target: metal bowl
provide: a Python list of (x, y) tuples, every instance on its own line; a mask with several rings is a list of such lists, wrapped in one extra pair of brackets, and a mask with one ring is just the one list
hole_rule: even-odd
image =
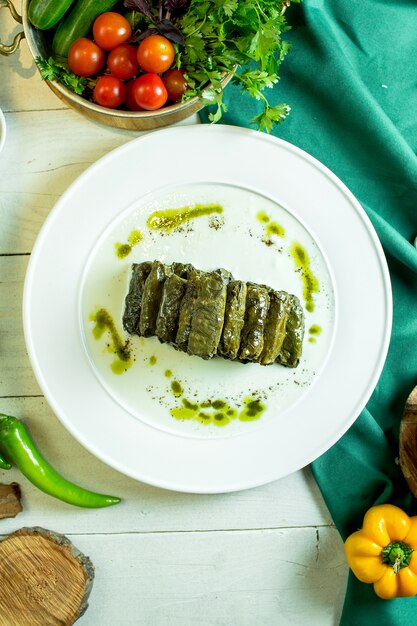
[[(194, 97), (183, 103), (174, 104), (155, 111), (147, 111), (133, 112), (106, 108), (89, 101), (77, 95), (58, 82), (45, 80), (45, 82), (49, 87), (65, 104), (74, 109), (93, 121), (114, 127), (133, 130), (148, 130), (176, 123), (194, 114), (203, 108), (202, 100), (198, 97)], [(50, 55), (43, 31), (35, 29), (28, 20), (28, 8), (29, 0), (22, 0), (22, 16), (18, 14), (11, 0), (0, 0), (0, 7), (7, 7), (16, 21), (23, 24), (23, 31), (17, 35), (11, 45), (0, 44), (0, 53), (4, 55), (11, 55), (18, 49), (21, 39), (26, 37), (29, 49), (34, 59), (39, 56), (47, 59)], [(232, 73), (226, 74), (222, 82), (223, 88), (232, 79)]]

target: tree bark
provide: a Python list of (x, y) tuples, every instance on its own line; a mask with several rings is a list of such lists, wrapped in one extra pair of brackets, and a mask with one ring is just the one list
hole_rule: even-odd
[(400, 429), (400, 440), (399, 445), (400, 457), (400, 466), (411, 492), (417, 498), (417, 385), (408, 397), (405, 407)]
[(38, 527), (21, 529), (10, 535), (0, 542), (0, 626), (69, 626), (75, 623), (88, 607), (87, 600), (92, 587), (94, 576), (94, 568), (89, 558), (85, 556), (63, 535)]

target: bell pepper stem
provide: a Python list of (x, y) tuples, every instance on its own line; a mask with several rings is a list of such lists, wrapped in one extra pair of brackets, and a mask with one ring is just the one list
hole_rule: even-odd
[(401, 541), (393, 541), (382, 550), (382, 561), (393, 568), (395, 574), (398, 574), (400, 569), (409, 565), (413, 551), (413, 549), (407, 544)]

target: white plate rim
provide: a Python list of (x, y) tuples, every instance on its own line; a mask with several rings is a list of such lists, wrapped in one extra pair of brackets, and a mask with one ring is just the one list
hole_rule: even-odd
[(275, 474), (273, 470), (267, 478), (247, 480), (243, 483), (236, 481), (225, 484), (221, 482), (198, 486), (169, 479), (161, 480), (138, 470), (127, 467), (102, 452), (95, 443), (85, 438), (63, 413), (58, 401), (50, 390), (39, 364), (31, 330), (30, 309), (32, 290), (37, 264), (42, 255), (42, 248), (50, 230), (73, 190), (101, 168), (127, 151), (132, 150), (134, 145), (141, 145), (148, 141), (153, 141), (152, 135), (164, 136), (168, 141), (170, 135), (181, 133), (230, 133), (235, 136), (242, 134), (251, 135), (259, 139), (260, 133), (242, 128), (223, 126), (201, 126), (173, 127), (147, 134), (123, 145), (108, 153), (91, 166), (68, 187), (47, 218), (35, 243), (29, 263), (24, 286), (23, 307), (24, 333), (29, 356), (35, 375), (48, 402), (59, 419), (78, 441), (99, 458), (119, 471), (136, 479), (165, 489), (196, 493), (215, 493), (235, 491), (254, 487), (279, 478), (308, 464), (332, 446), (350, 427), (365, 406), (375, 387), (381, 373), (389, 346), (392, 321), (392, 297), (389, 274), (381, 244), (367, 215), (351, 192), (329, 169), (313, 157), (297, 147), (281, 139), (262, 134), (262, 141), (273, 142), (283, 149), (297, 155), (318, 170), (337, 187), (353, 206), (373, 244), (373, 249), (379, 265), (384, 290), (385, 326), (379, 347), (377, 362), (369, 379), (369, 384), (351, 408), (349, 415), (335, 432), (316, 448), (313, 454), (307, 454), (302, 465), (288, 466), (288, 472)]

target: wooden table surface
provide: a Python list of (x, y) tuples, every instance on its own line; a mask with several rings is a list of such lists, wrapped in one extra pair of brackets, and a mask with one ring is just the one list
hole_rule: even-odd
[[(7, 139), (0, 160), (0, 411), (25, 419), (45, 456), (68, 478), (94, 490), (121, 495), (123, 503), (107, 510), (80, 510), (55, 500), (37, 490), (16, 470), (0, 473), (0, 482), (19, 481), (23, 494), (24, 512), (14, 519), (1, 521), (0, 532), (2, 536), (23, 526), (42, 526), (65, 534), (93, 560), (97, 571), (88, 611), (79, 623), (85, 626), (224, 626), (332, 626), (338, 624), (345, 592), (347, 572), (341, 540), (308, 468), (268, 485), (237, 493), (207, 496), (182, 494), (161, 490), (129, 479), (93, 457), (66, 431), (44, 400), (28, 359), (23, 336), (21, 307), (24, 277), (31, 250), (43, 222), (64, 190), (98, 158), (139, 134), (96, 125), (65, 107), (40, 79), (24, 40), (20, 51), (11, 58), (0, 57), (0, 104), (7, 121)], [(0, 40), (10, 40), (10, 34), (18, 31), (3, 9), (0, 22)]]

